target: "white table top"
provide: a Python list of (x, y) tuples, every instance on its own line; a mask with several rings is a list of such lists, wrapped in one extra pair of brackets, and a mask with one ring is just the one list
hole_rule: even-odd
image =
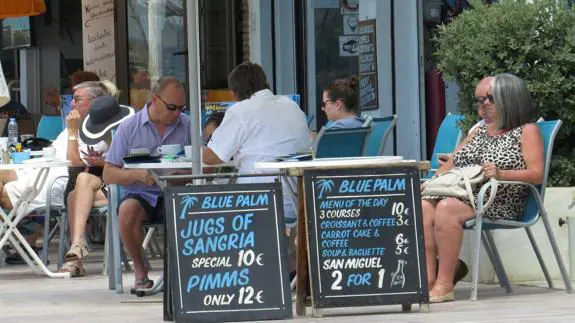
[(357, 157), (335, 158), (322, 158), (306, 161), (292, 161), (270, 162), (262, 162), (254, 163), (254, 168), (259, 169), (299, 169), (314, 168), (337, 167), (341, 167), (352, 166), (356, 167), (361, 166), (371, 166), (407, 162), (412, 163), (417, 162), (412, 160), (403, 160), (403, 157), (399, 156), (377, 156), (373, 157)]
[(48, 162), (42, 159), (39, 159), (38, 162), (29, 162), (21, 164), (0, 164), (0, 170), (29, 169), (41, 168), (64, 167), (68, 166), (72, 163), (69, 161), (62, 161), (56, 160)]
[[(161, 162), (157, 163), (129, 163), (124, 164), (124, 168), (129, 169), (190, 169), (194, 166), (192, 162)], [(202, 163), (202, 167), (223, 167), (234, 166), (230, 163), (226, 163), (215, 165), (208, 165)]]

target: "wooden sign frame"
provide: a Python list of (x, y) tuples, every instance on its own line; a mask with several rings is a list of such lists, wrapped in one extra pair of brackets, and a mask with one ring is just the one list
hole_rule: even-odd
[[(166, 219), (168, 241), (169, 275), (166, 279), (172, 287), (165, 291), (172, 294), (173, 316), (176, 322), (215, 322), (284, 319), (293, 317), (290, 284), (288, 276), (286, 259), (287, 249), (283, 216), (283, 204), (281, 183), (258, 183), (252, 184), (210, 185), (170, 187), (166, 189), (165, 196)], [(251, 229), (240, 229), (240, 224), (236, 225), (236, 232), (245, 236), (253, 232), (253, 242), (249, 248), (239, 248), (228, 251), (195, 254), (183, 253), (184, 230), (190, 234), (197, 227), (191, 222), (212, 219), (223, 231), (216, 234), (230, 235), (227, 225), (233, 226), (236, 217), (245, 215), (247, 224), (247, 214), (251, 214)], [(220, 257), (229, 256), (228, 265), (214, 268), (205, 268), (183, 265), (184, 260), (189, 264), (202, 258), (214, 257), (214, 254)], [(212, 289), (217, 280), (212, 276), (222, 271), (230, 272), (235, 269), (239, 270), (238, 284), (228, 284)], [(246, 204), (239, 205), (239, 197), (241, 195), (265, 196), (266, 204), (252, 207)], [(217, 207), (205, 209), (203, 205), (208, 197), (218, 198), (230, 196), (230, 203), (225, 206), (213, 204)], [(256, 255), (262, 255), (261, 262), (245, 261), (239, 267), (241, 251), (245, 255), (250, 250), (254, 250)], [(198, 277), (197, 282), (204, 281), (205, 275), (211, 275), (204, 285), (209, 286), (203, 290), (199, 287), (190, 289), (190, 283), (194, 277)], [(219, 295), (228, 296), (228, 303), (206, 305), (206, 296), (213, 300)], [(177, 203), (184, 204), (184, 198), (195, 199), (193, 203), (184, 210)], [(245, 287), (251, 287), (252, 294), (250, 302), (245, 301), (250, 293)], [(221, 280), (227, 282), (230, 277), (222, 275)], [(278, 244), (270, 246), (273, 237)], [(185, 246), (189, 250), (188, 239)], [(197, 236), (197, 241), (203, 237)], [(185, 293), (183, 286), (187, 286)]]
[[(341, 307), (402, 304), (404, 310), (411, 310), (411, 304), (419, 303), (424, 311), (428, 309), (429, 300), (426, 271), (425, 252), (421, 206), (419, 169), (415, 167), (391, 167), (385, 168), (330, 169), (324, 170), (305, 170), (304, 175), (304, 188), (307, 218), (307, 239), (308, 261), (311, 289), (312, 309), (317, 309)], [(394, 188), (390, 186), (375, 193), (357, 192), (349, 195), (351, 188), (344, 188), (344, 181), (350, 183), (355, 181), (356, 185), (374, 186), (377, 180), (402, 184)], [(359, 254), (368, 250), (376, 255), (357, 257), (374, 267), (363, 270), (346, 270), (347, 266), (353, 267), (354, 258), (345, 258), (355, 252)], [(391, 282), (394, 271), (399, 272), (400, 266), (403, 277), (403, 285)], [(360, 230), (370, 233), (358, 238), (351, 236)], [(377, 200), (386, 201), (385, 206), (375, 207)], [(348, 205), (343, 208), (329, 208), (340, 203)], [(345, 229), (349, 225), (352, 230), (333, 229), (336, 224)], [(361, 284), (353, 286), (353, 279), (359, 279)], [(342, 256), (344, 250), (349, 252)], [(403, 244), (397, 243), (409, 240)], [(412, 210), (407, 214), (406, 209)], [(362, 189), (356, 186), (355, 190)]]

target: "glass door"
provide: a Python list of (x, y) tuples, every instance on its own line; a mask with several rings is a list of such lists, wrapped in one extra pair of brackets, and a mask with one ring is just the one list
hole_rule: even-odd
[(307, 83), (307, 93), (308, 115), (315, 115), (315, 122), (311, 125), (318, 130), (326, 123), (327, 119), (321, 108), (322, 90), (334, 79), (358, 74), (358, 44), (357, 34), (358, 12), (358, 1), (348, 0), (307, 0), (305, 17), (307, 26), (306, 31)]

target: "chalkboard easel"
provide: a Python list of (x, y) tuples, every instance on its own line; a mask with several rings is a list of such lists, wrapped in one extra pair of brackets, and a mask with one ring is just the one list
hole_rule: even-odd
[(411, 310), (411, 304), (419, 303), (423, 312), (427, 311), (429, 302), (421, 210), (419, 167), (382, 167), (378, 168), (311, 170), (304, 172), (304, 186), (307, 220), (307, 243), (313, 314), (318, 309), (344, 307), (401, 304), (404, 311)]
[(286, 260), (285, 229), (283, 217), (282, 189), (280, 183), (260, 183), (254, 184), (205, 185), (167, 188), (165, 192), (166, 218), (168, 242), (168, 274), (166, 280), (171, 286), (165, 293), (173, 303), (173, 316), (176, 322), (215, 322), (283, 319), (292, 317), (292, 304)]

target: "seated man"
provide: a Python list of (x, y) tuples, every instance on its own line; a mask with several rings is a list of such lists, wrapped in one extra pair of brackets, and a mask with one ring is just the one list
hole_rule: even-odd
[(105, 184), (119, 184), (123, 186), (125, 195), (119, 205), (118, 216), (120, 235), (125, 247), (132, 258), (135, 271), (135, 288), (151, 288), (154, 282), (149, 279), (142, 256), (142, 244), (145, 237), (141, 226), (145, 223), (162, 221), (161, 217), (163, 213), (163, 204), (160, 188), (156, 185), (152, 176), (147, 170), (132, 170), (124, 169), (123, 158), (129, 155), (132, 149), (146, 148), (154, 154), (159, 146), (170, 144), (179, 144), (183, 147), (191, 142), (190, 120), (186, 115), (181, 113), (185, 106), (186, 97), (182, 84), (176, 79), (172, 77), (164, 77), (159, 79), (152, 89), (152, 99), (148, 104), (133, 116), (123, 122), (118, 128), (114, 135), (107, 157), (103, 175)]
[[(228, 80), (228, 87), (239, 102), (226, 111), (224, 118), (220, 126), (213, 133), (211, 139), (203, 151), (202, 159), (205, 164), (215, 165), (225, 162), (232, 161), (240, 173), (262, 172), (253, 168), (253, 164), (257, 162), (274, 161), (277, 157), (310, 150), (312, 138), (303, 112), (295, 102), (285, 96), (275, 95), (270, 91), (265, 74), (261, 66), (250, 62), (244, 62), (236, 67), (230, 74)], [(289, 188), (284, 181), (284, 214), (286, 223), (294, 223), (296, 218), (296, 212), (288, 194)], [(237, 183), (256, 182), (273, 182), (276, 177), (240, 177)]]

